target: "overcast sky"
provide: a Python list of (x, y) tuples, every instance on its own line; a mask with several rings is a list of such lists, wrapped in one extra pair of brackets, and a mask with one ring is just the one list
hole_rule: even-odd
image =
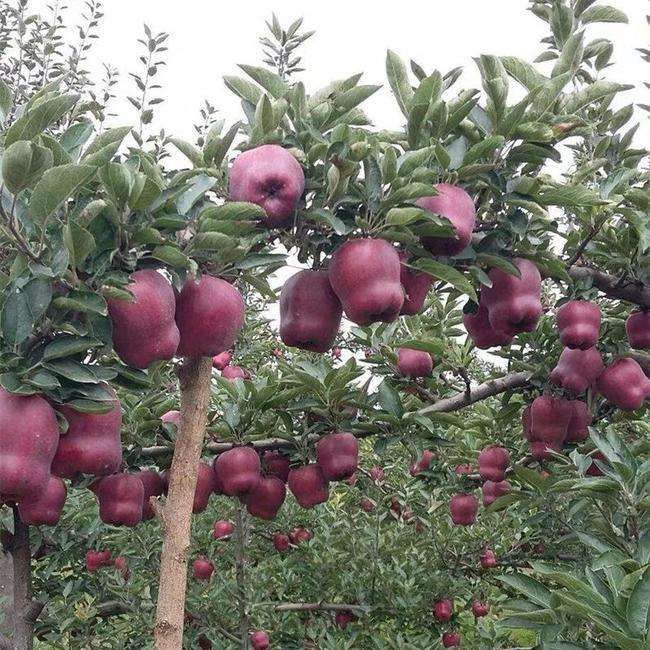
[[(456, 66), (465, 66), (465, 73), (459, 85), (481, 87), (473, 57), (482, 54), (515, 55), (531, 61), (540, 51), (545, 24), (526, 10), (527, 0), (403, 0), (392, 2), (278, 0), (274, 3), (258, 0), (222, 2), (211, 0), (104, 0), (105, 16), (91, 60), (91, 67), (99, 70), (102, 62), (111, 62), (123, 76), (118, 92), (123, 96), (135, 89), (127, 74), (137, 66), (138, 40), (145, 22), (154, 30), (170, 32), (168, 68), (159, 78), (165, 87), (166, 103), (159, 107), (155, 124), (180, 137), (192, 138), (191, 126), (204, 98), (211, 101), (229, 123), (238, 120), (241, 114), (238, 100), (222, 85), (222, 76), (237, 73), (237, 63), (259, 64), (262, 60), (257, 37), (265, 31), (264, 21), (274, 8), (283, 26), (302, 15), (305, 28), (318, 31), (302, 48), (303, 61), (309, 71), (301, 74), (312, 91), (332, 80), (364, 71), (364, 83), (385, 84), (385, 57), (388, 47), (406, 59), (413, 58), (429, 71), (436, 68), (444, 72)], [(616, 42), (614, 75), (617, 81), (639, 84), (650, 80), (649, 67), (634, 48), (650, 46), (650, 30), (645, 19), (650, 3), (646, 0), (601, 0), (627, 11), (630, 25), (595, 25), (589, 28), (588, 37), (608, 36)], [(402, 118), (386, 86), (366, 104), (369, 115), (382, 127), (398, 127)], [(650, 104), (647, 90), (634, 91), (635, 100)], [(71, 17), (82, 5), (82, 0), (67, 0)], [(117, 112), (135, 117), (129, 104), (122, 105)], [(46, 6), (46, 0), (35, 0), (35, 6)]]

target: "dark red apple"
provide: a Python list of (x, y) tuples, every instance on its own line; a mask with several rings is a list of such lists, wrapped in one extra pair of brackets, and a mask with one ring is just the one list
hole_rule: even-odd
[(456, 475), (469, 475), (474, 474), (475, 470), (472, 465), (468, 464), (461, 464), (456, 466), (455, 471)]
[(214, 460), (214, 468), (218, 476), (225, 494), (229, 496), (242, 496), (253, 491), (257, 486), (262, 477), (261, 472), (261, 464), (259, 456), (252, 447), (236, 447), (221, 454)]
[(312, 533), (306, 529), (302, 527), (295, 527), (290, 531), (289, 536), (292, 544), (297, 545), (301, 543), (310, 541), (312, 538)]
[(536, 398), (531, 405), (530, 415), (529, 438), (531, 445), (531, 454), (538, 459), (543, 459), (549, 457), (549, 450), (560, 452), (567, 436), (569, 424), (573, 415), (573, 407), (569, 401), (549, 395), (543, 395)]
[(336, 626), (343, 630), (345, 630), (349, 624), (357, 620), (357, 616), (348, 610), (341, 610), (336, 613), (334, 619)]
[(100, 518), (104, 523), (119, 526), (133, 527), (142, 521), (143, 513), (144, 486), (137, 474), (118, 473), (99, 479), (94, 486), (93, 490), (98, 501)]
[(461, 643), (461, 635), (457, 632), (445, 632), (442, 636), (443, 647), (447, 648), (452, 647), (460, 647)]
[(450, 501), (450, 511), (452, 520), (455, 525), (470, 526), (476, 521), (476, 517), (478, 510), (478, 502), (475, 495), (460, 493), (453, 496)]
[(494, 568), (498, 565), (498, 561), (494, 552), (490, 549), (485, 549), (480, 556), (480, 563), (482, 567), (486, 569), (490, 568)]
[(290, 152), (280, 146), (272, 144), (265, 144), (241, 153), (235, 160), (230, 171), (229, 190), (231, 200), (254, 203), (262, 207), (266, 213), (265, 224), (270, 228), (284, 225), (295, 213), (305, 187), (305, 177), (301, 166)]
[(511, 487), (508, 481), (504, 480), (496, 482), (490, 480), (486, 480), (482, 487), (483, 503), (484, 507), (488, 507), (500, 497), (506, 494), (510, 491)]
[(108, 310), (112, 323), (113, 331), (112, 335), (114, 349), (123, 362), (131, 366), (144, 369), (155, 361), (172, 359), (176, 353), (180, 336), (174, 317), (176, 307), (173, 288), (166, 278), (156, 270), (147, 269), (134, 272), (126, 289), (134, 295), (132, 300), (113, 298), (107, 300)]
[(362, 497), (360, 501), (360, 506), (363, 511), (367, 513), (370, 513), (374, 511), (376, 507), (376, 505), (372, 500), (367, 497)]
[(435, 602), (433, 608), (433, 612), (436, 619), (440, 622), (448, 622), (452, 618), (453, 612), (453, 604), (451, 600), (447, 599), (442, 599)]
[(232, 357), (232, 353), (229, 351), (225, 351), (221, 353), (213, 356), (213, 367), (221, 371), (231, 363)]
[(275, 518), (285, 499), (286, 493), (285, 483), (280, 479), (276, 477), (262, 477), (255, 488), (245, 496), (245, 501), (249, 514), (265, 520), (271, 520)]
[(572, 400), (570, 403), (573, 409), (573, 413), (567, 429), (566, 443), (575, 443), (585, 441), (589, 436), (588, 427), (591, 425), (593, 418), (585, 402), (578, 400)]
[(400, 261), (396, 249), (388, 242), (382, 239), (360, 238), (349, 240), (336, 250), (332, 257), (329, 269), (329, 277), (332, 288), (341, 302), (346, 315), (352, 321), (359, 325), (367, 325), (377, 322), (391, 322), (397, 319), (404, 302), (404, 294), (400, 280)]
[(370, 479), (377, 483), (382, 482), (385, 478), (385, 472), (382, 467), (377, 466), (373, 466), (369, 472)]
[(153, 470), (141, 470), (135, 474), (141, 481), (144, 489), (143, 510), (142, 520), (148, 520), (153, 518), (155, 514), (150, 502), (150, 497), (156, 497), (162, 495), (165, 490), (165, 485), (163, 480), (159, 473)]
[(430, 354), (424, 351), (407, 348), (399, 348), (397, 352), (398, 356), (397, 369), (400, 375), (411, 378), (429, 377), (432, 373), (433, 365), (433, 361)]
[(213, 527), (212, 537), (216, 540), (229, 538), (234, 532), (234, 527), (233, 523), (227, 520), (219, 520), (214, 522)]
[(493, 286), (483, 288), (481, 299), (488, 310), (490, 324), (496, 331), (512, 337), (521, 332), (530, 332), (535, 329), (542, 314), (541, 297), (541, 276), (535, 264), (526, 259), (517, 258), (512, 260), (520, 272), (520, 278), (495, 267), (488, 273)]
[(570, 349), (579, 349), (586, 350), (595, 346), (598, 341), (601, 322), (601, 313), (600, 308), (596, 303), (582, 300), (571, 300), (560, 307), (556, 314), (556, 324), (559, 332), (561, 344)]
[(273, 538), (273, 544), (275, 549), (279, 552), (284, 552), (290, 549), (290, 541), (289, 536), (283, 533), (276, 533)]
[(253, 650), (269, 650), (270, 646), (270, 641), (268, 633), (264, 631), (257, 630), (250, 633), (251, 646)]
[[(215, 476), (212, 467), (204, 462), (200, 462), (197, 468), (197, 481), (194, 496), (192, 513), (196, 514), (201, 513), (207, 508), (211, 494), (215, 491)], [(166, 494), (168, 490), (169, 476), (169, 470), (165, 470), (161, 476), (164, 487), (164, 493)]]
[(209, 581), (211, 578), (215, 568), (213, 563), (205, 557), (201, 556), (194, 560), (193, 565), (193, 576), (196, 581)]
[(565, 348), (561, 354), (558, 363), (552, 371), (549, 378), (551, 382), (562, 387), (568, 391), (577, 395), (586, 391), (589, 387), (593, 386), (604, 369), (604, 366), (600, 352), (594, 347), (585, 350)]
[(64, 483), (59, 477), (51, 476), (43, 491), (38, 494), (33, 494), (25, 497), (18, 502), (18, 509), (21, 519), (26, 525), (37, 526), (51, 526), (56, 525), (59, 521), (66, 498), (67, 494), (66, 488)]
[(592, 461), (590, 465), (586, 471), (586, 475), (591, 477), (595, 477), (602, 476), (603, 472), (600, 468), (595, 461), (597, 460), (604, 464), (607, 464), (607, 459), (602, 452), (596, 451), (591, 454)]
[(113, 565), (117, 571), (121, 574), (122, 578), (126, 581), (130, 578), (130, 572), (127, 559), (125, 556), (118, 556), (113, 560)]
[(626, 321), (626, 331), (630, 347), (634, 349), (650, 349), (650, 311), (638, 311), (631, 314)]
[(111, 552), (107, 550), (101, 551), (88, 550), (86, 554), (86, 568), (88, 572), (94, 572), (103, 567), (112, 564), (111, 556)]
[(510, 344), (512, 340), (512, 336), (495, 330), (490, 322), (488, 309), (481, 301), (475, 311), (471, 311), (463, 313), (463, 323), (468, 334), (477, 348), (485, 350), (494, 347), (499, 347)]
[(10, 393), (0, 388), (0, 500), (17, 501), (29, 496), (38, 496), (46, 487), (50, 479), (50, 467), (59, 442), (59, 430), (56, 416), (54, 411), (47, 401), (37, 395), (25, 396)]
[(225, 379), (230, 381), (234, 381), (237, 379), (244, 379), (242, 380), (250, 379), (250, 373), (241, 367), (232, 365), (230, 365), (221, 370), (221, 376)]
[(411, 464), (409, 472), (410, 472), (410, 475), (414, 477), (418, 475), (423, 471), (430, 469), (432, 461), (437, 458), (437, 454), (430, 450), (424, 450), (421, 457)]
[(265, 451), (262, 457), (262, 464), (265, 474), (269, 476), (274, 476), (286, 483), (290, 469), (290, 459), (279, 451), (272, 451)]
[(241, 295), (233, 285), (222, 279), (203, 274), (198, 281), (189, 277), (176, 300), (176, 323), (181, 336), (177, 352), (179, 356), (187, 357), (214, 356), (231, 348), (244, 323), (245, 305)]
[(51, 469), (52, 473), (63, 478), (72, 479), (80, 473), (101, 476), (112, 474), (119, 470), (122, 462), (121, 429), (122, 419), (120, 403), (113, 389), (105, 386), (111, 409), (108, 413), (83, 413), (65, 405), (55, 407), (66, 419), (68, 423), (67, 432), (61, 436)]
[(473, 200), (463, 188), (451, 184), (441, 183), (435, 186), (438, 193), (436, 196), (419, 198), (415, 204), (430, 212), (445, 217), (450, 221), (455, 233), (453, 237), (436, 237), (428, 236), (422, 238), (422, 244), (429, 251), (435, 255), (453, 256), (463, 251), (470, 243), (476, 220), (476, 210)]
[(329, 487), (320, 467), (318, 464), (309, 464), (290, 471), (288, 479), (288, 487), (301, 507), (306, 508), (312, 508), (319, 504), (327, 501), (329, 497)]
[(490, 608), (488, 604), (477, 600), (472, 600), (472, 612), (475, 618), (479, 618), (487, 616)]
[(335, 432), (320, 438), (316, 445), (317, 463), (321, 470), (324, 478), (328, 481), (338, 481), (351, 477), (356, 471), (358, 464), (358, 456), (359, 446), (358, 441), (353, 434), (346, 432)]
[(331, 348), (338, 334), (342, 313), (342, 306), (337, 296), (333, 291), (326, 271), (303, 270), (292, 276), (283, 286), (280, 297), (280, 337), (287, 346), (295, 347), (314, 352), (323, 353)]
[(479, 473), (483, 479), (498, 482), (504, 480), (506, 471), (510, 465), (510, 455), (507, 449), (503, 447), (494, 445), (484, 448), (479, 454), (478, 459)]
[(599, 393), (618, 408), (625, 411), (633, 411), (642, 407), (645, 401), (650, 395), (650, 380), (644, 373), (641, 367), (633, 358), (619, 358), (607, 367), (598, 378), (596, 386)]
[(176, 425), (175, 426), (180, 429), (181, 415), (180, 411), (176, 410), (170, 410), (163, 414), (160, 419), (163, 423)]
[(428, 293), (433, 282), (433, 277), (426, 273), (416, 271), (407, 265), (408, 258), (406, 253), (402, 251), (399, 254), (401, 264), (400, 269), (400, 279), (405, 296), (401, 311), (401, 315), (413, 315), (421, 313)]

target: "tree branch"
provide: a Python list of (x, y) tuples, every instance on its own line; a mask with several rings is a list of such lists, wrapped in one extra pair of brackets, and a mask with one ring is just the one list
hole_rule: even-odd
[(274, 606), (274, 610), (279, 612), (302, 611), (355, 611), (364, 612), (368, 611), (369, 607), (355, 604), (344, 604), (334, 603), (318, 602), (316, 603), (281, 603)]
[(627, 355), (637, 362), (641, 367), (646, 375), (650, 378), (650, 353), (643, 352), (639, 351), (632, 351)]
[(574, 280), (591, 279), (595, 287), (611, 298), (622, 300), (639, 305), (644, 308), (650, 308), (650, 287), (646, 286), (640, 282), (630, 282), (622, 283), (616, 278), (603, 272), (581, 265), (576, 265), (568, 269), (568, 273)]

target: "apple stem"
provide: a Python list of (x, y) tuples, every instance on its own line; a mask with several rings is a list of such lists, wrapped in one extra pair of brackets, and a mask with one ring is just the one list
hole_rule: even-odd
[(156, 618), (154, 633), (156, 650), (182, 650), (186, 591), (188, 554), (190, 546), (192, 508), (197, 479), (197, 470), (202, 450), (207, 420), (207, 412), (209, 404), (212, 367), (212, 359), (208, 357), (186, 358), (179, 372), (181, 422), (176, 440), (169, 478), (168, 496), (161, 514), (163, 537)]
[(246, 515), (243, 505), (238, 500), (236, 505), (235, 536), (235, 555), (237, 590), (237, 596), (239, 608), (240, 620), (239, 630), (242, 650), (247, 650), (249, 646), (248, 644), (250, 623), (249, 619), (248, 604), (246, 594), (246, 573), (245, 569), (247, 536), (246, 525)]

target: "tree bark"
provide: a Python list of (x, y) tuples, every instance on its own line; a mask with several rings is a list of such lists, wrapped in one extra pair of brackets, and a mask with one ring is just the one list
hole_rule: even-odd
[(29, 527), (22, 522), (19, 515), (17, 506), (13, 506), (14, 520), (14, 532), (11, 547), (11, 553), (13, 561), (13, 590), (14, 618), (13, 645), (16, 650), (33, 650), (33, 633), (34, 623), (41, 608), (34, 617), (31, 595), (31, 555), (29, 535)]
[(300, 611), (341, 611), (364, 612), (370, 609), (366, 606), (354, 604), (349, 604), (329, 603), (323, 602), (321, 603), (281, 603), (274, 606), (275, 611), (281, 612)]
[(609, 297), (622, 300), (636, 304), (646, 309), (650, 308), (650, 286), (646, 286), (640, 282), (631, 282), (624, 284), (620, 284), (617, 278), (589, 267), (577, 265), (568, 269), (569, 275), (574, 279), (591, 279), (593, 285)]
[(236, 573), (237, 591), (239, 610), (240, 623), (239, 628), (240, 644), (241, 650), (248, 650), (249, 644), (249, 629), (250, 625), (248, 607), (246, 587), (246, 552), (247, 532), (245, 528), (246, 517), (241, 502), (237, 501), (236, 510), (235, 533), (235, 551)]
[(156, 650), (182, 650), (187, 576), (187, 565), (190, 542), (192, 508), (197, 479), (197, 469), (201, 454), (206, 426), (210, 392), (212, 360), (206, 357), (186, 359), (179, 372), (181, 407), (181, 421), (169, 476), (169, 485), (167, 499), (160, 511), (163, 534), (163, 545), (161, 557), (156, 619), (154, 634)]
[(0, 650), (11, 647), (9, 639), (13, 626), (12, 622), (13, 616), (13, 576), (12, 559), (8, 547), (5, 552), (0, 546), (0, 600), (4, 601), (0, 608), (0, 619), (4, 619), (0, 624)]

